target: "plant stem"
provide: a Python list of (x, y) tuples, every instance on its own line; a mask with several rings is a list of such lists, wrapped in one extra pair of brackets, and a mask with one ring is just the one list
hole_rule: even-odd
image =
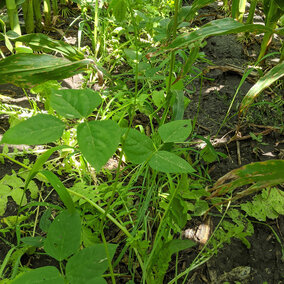
[(50, 26), (51, 24), (51, 7), (50, 0), (45, 0), (43, 1), (44, 5), (43, 9), (44, 15), (44, 21), (46, 26)]
[(250, 5), (249, 14), (247, 19), (246, 24), (252, 24), (253, 22), (254, 15), (257, 3), (258, 0), (251, 0)]
[[(270, 3), (269, 10), (267, 14), (265, 22), (265, 26), (272, 29), (273, 30), (276, 28), (277, 22), (282, 15), (282, 11), (274, 1), (271, 1)], [(273, 35), (273, 31), (269, 32), (266, 32), (264, 35), (261, 46), (261, 49), (257, 60), (260, 61), (265, 54), (270, 43)]]
[(41, 32), (43, 27), (42, 28), (42, 23), (41, 6), (41, 1), (36, 0), (34, 1), (33, 2), (34, 15), (35, 21), (35, 28), (37, 32)]
[[(171, 53), (171, 57), (170, 61), (169, 70), (168, 83), (166, 91), (166, 109), (163, 114), (161, 121), (162, 125), (164, 123), (168, 114), (170, 107), (171, 97), (171, 90), (172, 80), (175, 62), (175, 50), (172, 50)], [(179, 0), (175, 0), (174, 13), (174, 21), (172, 31), (172, 40), (174, 40), (176, 36), (178, 19), (179, 5)]]
[[(26, 0), (22, 5), (23, 12), (24, 16), (25, 25), (26, 33), (33, 33), (35, 28), (34, 21), (34, 15), (33, 4), (33, 0)], [(38, 0), (34, 0), (36, 1)]]
[[(15, 0), (6, 0), (7, 12), (9, 20), (10, 28), (19, 35), (21, 35), (21, 30), (19, 22), (17, 7)], [(16, 42), (16, 47), (21, 45), (21, 43), (20, 42)]]

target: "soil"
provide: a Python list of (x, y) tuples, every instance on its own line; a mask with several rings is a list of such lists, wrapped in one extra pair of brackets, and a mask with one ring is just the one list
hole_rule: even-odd
[[(239, 118), (235, 115), (242, 99), (258, 78), (252, 75), (244, 82), (236, 95), (236, 91), (240, 83), (244, 69), (249, 63), (255, 61), (260, 46), (257, 39), (250, 39), (250, 44), (244, 43), (234, 35), (209, 37), (203, 51), (214, 67), (210, 68), (206, 74), (201, 88), (200, 80), (187, 87), (186, 94), (191, 101), (185, 112), (184, 119), (194, 119), (199, 111), (197, 118), (197, 131), (199, 135), (216, 139), (229, 138), (234, 135)], [(249, 250), (240, 240), (232, 239), (231, 244), (225, 245), (218, 254), (191, 274), (186, 283), (246, 283), (259, 284), (263, 283), (276, 284), (284, 283), (284, 256), (280, 245), (271, 229), (263, 224), (254, 223), (255, 234), (249, 238), (251, 245)], [(229, 157), (210, 165), (210, 175), (213, 181), (219, 178), (231, 170), (252, 162), (263, 161), (270, 159), (283, 159), (284, 147), (284, 135), (275, 126), (280, 124), (283, 119), (283, 103), (279, 113), (270, 108), (263, 109), (255, 107), (251, 107), (251, 121), (241, 124), (240, 130), (243, 136), (253, 133), (264, 133), (262, 142), (258, 142), (250, 138), (238, 141), (241, 154), (237, 154), (237, 141), (227, 144), (223, 143), (216, 143), (216, 149)], [(11, 103), (30, 108), (30, 105), (21, 89), (11, 85), (0, 85), (0, 93), (11, 98)], [(26, 255), (21, 259), (23, 264), (29, 262), (31, 268), (49, 265), (57, 265), (57, 262), (42, 255), (34, 255), (30, 257)], [(4, 238), (9, 242), (15, 243), (15, 236), (8, 234), (0, 236), (0, 262), (2, 262), (10, 248)], [(284, 216), (281, 216), (276, 220), (266, 222), (273, 228), (284, 245)], [(12, 170), (18, 171), (19, 167), (6, 159), (4, 164), (0, 164), (0, 179), (6, 174), (10, 174)], [(193, 252), (180, 254), (180, 268), (188, 267), (200, 247)], [(77, 76), (63, 81), (63, 87), (76, 88), (80, 86), (81, 78)], [(7, 210), (2, 218), (15, 214), (17, 210), (16, 204), (9, 199)], [(8, 116), (0, 115), (1, 134), (9, 127)], [(203, 10), (204, 14), (217, 14), (217, 7), (213, 5)], [(272, 101), (275, 96), (273, 92), (265, 92), (260, 99)], [(234, 102), (227, 120), (223, 123), (227, 112), (234, 97)], [(206, 63), (200, 62), (196, 67), (203, 70)], [(166, 277), (164, 283), (168, 282), (173, 276), (170, 272)], [(283, 90), (277, 88), (275, 92), (283, 96)], [(57, 198), (54, 194), (50, 201), (57, 203)], [(277, 47), (277, 40), (273, 45)]]

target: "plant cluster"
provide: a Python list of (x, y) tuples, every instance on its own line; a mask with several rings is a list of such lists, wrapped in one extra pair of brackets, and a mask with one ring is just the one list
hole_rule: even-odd
[[(0, 267), (0, 278), (3, 283), (101, 283), (107, 283), (106, 278), (113, 283), (162, 283), (176, 254), (175, 273), (169, 283), (177, 283), (178, 279), (185, 281), (190, 273), (217, 253), (224, 243), (229, 243), (234, 236), (250, 247), (247, 237), (253, 234), (252, 217), (262, 222), (284, 213), (283, 189), (276, 187), (284, 182), (284, 160), (278, 160), (253, 163), (227, 173), (214, 184), (210, 178), (207, 165), (226, 157), (223, 153), (217, 152), (209, 140), (196, 134), (196, 119), (184, 119), (184, 111), (190, 102), (183, 90), (195, 80), (204, 81), (204, 72), (195, 66), (197, 62), (208, 62), (201, 49), (206, 43), (206, 37), (228, 34), (264, 34), (258, 59), (255, 67), (265, 61), (268, 45), (274, 35), (283, 35), (283, 6), (282, 0), (261, 1), (265, 18), (265, 25), (253, 24), (252, 20), (258, 2), (251, 0), (248, 20), (243, 22), (246, 1), (233, 0), (230, 10), (228, 1), (224, 1), (224, 8), (230, 15), (197, 27), (195, 21), (199, 10), (215, 0), (195, 0), (189, 5), (182, 6), (182, 1), (100, 0), (64, 0), (58, 1), (6, 0), (6, 6), (2, 2), (1, 38), (10, 54), (6, 55), (1, 50), (0, 71), (0, 84), (10, 83), (30, 91), (45, 105), (42, 109), (28, 96), (32, 109), (20, 110), (15, 106), (1, 103), (1, 113), (9, 113), (11, 127), (2, 135), (1, 144), (44, 145), (45, 152), (38, 154), (35, 147), (23, 153), (36, 155), (36, 161), (26, 158), (23, 163), (18, 159), (19, 153), (11, 152), (5, 145), (1, 154), (2, 164), (9, 160), (20, 165), (22, 169), (0, 179), (0, 215), (4, 216), (10, 198), (18, 205), (17, 215), (2, 217), (1, 239), (11, 247)], [(239, 123), (236, 128), (236, 135), (252, 104), (260, 94), (284, 75), (283, 47), (277, 54), (279, 63), (263, 74), (243, 99), (238, 111)], [(183, 238), (187, 224), (194, 218), (206, 220), (209, 228), (212, 207), (218, 212), (220, 222), (202, 243), (193, 231), (188, 231), (189, 238)], [(46, 34), (52, 29), (52, 24), (59, 23), (77, 28), (77, 47), (51, 37)], [(57, 265), (31, 269), (21, 263), (22, 255), (30, 255), (43, 253), (57, 261)], [(202, 248), (189, 267), (182, 271), (178, 270), (178, 252), (192, 248), (201, 242)], [(59, 81), (77, 74), (84, 74), (84, 82), (81, 89), (63, 89)], [(235, 201), (262, 190), (252, 201), (239, 204)], [(53, 190), (58, 194), (58, 204), (48, 199)], [(204, 142), (203, 150), (193, 147), (197, 138)], [(17, 242), (9, 243), (4, 237), (11, 233)], [(76, 16), (73, 22), (66, 24), (68, 15)], [(248, 68), (243, 77), (243, 82), (254, 68)], [(28, 118), (23, 119), (18, 113), (28, 111)], [(23, 11), (24, 29), (18, 23)], [(119, 269), (121, 262), (126, 269)], [(138, 118), (146, 119), (146, 124)]]

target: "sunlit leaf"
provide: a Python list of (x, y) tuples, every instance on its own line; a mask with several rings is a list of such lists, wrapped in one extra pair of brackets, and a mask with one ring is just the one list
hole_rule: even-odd
[(155, 149), (152, 140), (147, 136), (134, 129), (130, 129), (126, 138), (124, 149), (126, 155), (129, 160), (134, 163), (137, 164), (141, 163), (145, 161), (151, 156)]
[(55, 117), (50, 115), (44, 114), (39, 114), (26, 120), (18, 124), (4, 133), (1, 143), (14, 144), (22, 144), (31, 145), (44, 144), (48, 143), (53, 142), (60, 138), (66, 125), (62, 121)]
[(38, 51), (51, 52), (56, 51), (54, 52), (59, 52), (67, 58), (71, 60), (80, 60), (84, 59), (84, 54), (79, 51), (72, 46), (62, 41), (56, 40), (51, 38), (46, 35), (40, 33), (36, 33), (34, 34), (29, 34), (18, 37), (13, 39), (14, 41), (18, 41), (24, 43), (28, 46), (30, 46), (33, 50)]
[(45, 82), (49, 80), (59, 80), (70, 77), (79, 73), (85, 70), (88, 64), (92, 63), (92, 60), (87, 59), (79, 61), (72, 62), (67, 59), (45, 54), (16, 54), (8, 57), (0, 61), (0, 84), (10, 83), (20, 87), (31, 88), (41, 83)]
[(77, 137), (79, 145), (80, 150), (88, 162), (98, 171), (100, 170), (102, 166), (106, 164), (109, 159), (113, 155), (116, 150), (118, 146), (120, 141), (121, 131), (118, 125), (114, 121), (108, 120), (103, 121), (92, 121), (83, 123), (78, 126), (77, 133)]
[(212, 21), (195, 31), (188, 33), (184, 33), (177, 37), (167, 48), (178, 48), (185, 45), (188, 45), (196, 41), (202, 40), (209, 36), (229, 34), (249, 31), (250, 32), (272, 32), (272, 30), (262, 25), (258, 24), (250, 24), (246, 25), (239, 22), (230, 18), (223, 18), (225, 19), (220, 19)]
[(50, 97), (50, 104), (52, 108), (56, 110), (57, 113), (69, 119), (86, 117), (91, 114), (96, 107), (100, 105), (101, 101), (100, 95), (96, 92), (90, 89), (81, 89), (77, 90), (73, 89), (63, 89), (61, 90), (54, 90)]
[(190, 173), (195, 171), (189, 163), (175, 154), (165, 151), (157, 151), (150, 160), (149, 163), (150, 167), (158, 171), (166, 173)]
[(284, 61), (283, 61), (274, 67), (262, 77), (258, 80), (256, 84), (251, 88), (242, 100), (239, 112), (241, 114), (246, 112), (248, 108), (262, 91), (266, 88), (268, 87), (276, 81), (280, 79), (284, 74)]
[(212, 192), (211, 196), (219, 196), (233, 191), (239, 187), (246, 185), (251, 185), (250, 189), (238, 193), (239, 196), (259, 190), (268, 187), (273, 186), (284, 183), (284, 160), (268, 160), (270, 161), (252, 163), (231, 171), (222, 177), (215, 183), (213, 187), (210, 191)]
[(176, 120), (165, 124), (160, 127), (159, 126), (158, 132), (162, 139), (164, 143), (173, 142), (184, 142), (189, 136), (192, 130), (191, 120)]

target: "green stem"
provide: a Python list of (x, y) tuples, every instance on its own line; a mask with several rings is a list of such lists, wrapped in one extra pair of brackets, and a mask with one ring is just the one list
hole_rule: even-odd
[[(17, 6), (15, 0), (6, 0), (7, 13), (8, 15), (9, 20), (10, 28), (19, 35), (21, 35), (21, 30), (19, 22)], [(16, 47), (21, 45), (21, 43), (20, 42), (16, 42)]]
[(55, 16), (59, 15), (58, 14), (58, 5), (57, 0), (52, 0), (53, 14)]
[(177, 193), (179, 187), (178, 185), (176, 186), (173, 184), (171, 176), (168, 173), (167, 175), (170, 187), (171, 195), (171, 197), (167, 207), (159, 223), (159, 226), (157, 231), (155, 237), (153, 244), (153, 247), (145, 265), (146, 269), (146, 271), (150, 270), (151, 266), (151, 261), (156, 251), (156, 249), (158, 245), (163, 234), (160, 232), (163, 232), (165, 224), (165, 219), (171, 209), (171, 206), (174, 199)]
[[(167, 106), (166, 104), (166, 109), (163, 114), (161, 121), (162, 125), (164, 123), (168, 114), (170, 107), (171, 97), (171, 89), (173, 74), (175, 63), (175, 50), (172, 50), (171, 53), (171, 57), (170, 61), (169, 70), (168, 83), (166, 91), (166, 100)], [(175, 7), (174, 16), (174, 21), (172, 31), (172, 40), (174, 40), (176, 36), (177, 30), (178, 17), (179, 7), (179, 0), (175, 0), (175, 4), (174, 9)]]
[[(26, 0), (22, 5), (23, 12), (25, 24), (26, 33), (29, 34), (29, 33), (33, 33), (35, 28), (34, 21), (34, 15), (33, 4), (33, 0)], [(38, 0), (34, 0), (36, 1)]]
[(247, 19), (246, 24), (252, 24), (253, 22), (253, 20), (254, 16), (257, 3), (258, 0), (251, 0), (250, 5), (249, 14)]
[(35, 27), (37, 32), (41, 32), (43, 28), (42, 26), (42, 22), (41, 7), (41, 1), (37, 0), (36, 0), (34, 1), (33, 2), (34, 15), (35, 21)]
[(99, 18), (98, 0), (96, 0), (95, 4), (95, 8), (94, 23), (94, 37), (93, 50), (95, 54), (95, 58), (97, 58), (99, 48), (98, 33), (98, 16)]
[(50, 26), (51, 24), (51, 7), (50, 0), (44, 0), (43, 4), (44, 3), (43, 9), (44, 17), (45, 18), (44, 21), (46, 26)]
[[(279, 19), (282, 15), (282, 11), (274, 1), (271, 1), (265, 22), (265, 26), (273, 30), (276, 28), (277, 23)], [(260, 61), (265, 54), (270, 43), (273, 35), (273, 31), (271, 32), (267, 32), (265, 33), (262, 41), (260, 53), (258, 57), (257, 61)]]

